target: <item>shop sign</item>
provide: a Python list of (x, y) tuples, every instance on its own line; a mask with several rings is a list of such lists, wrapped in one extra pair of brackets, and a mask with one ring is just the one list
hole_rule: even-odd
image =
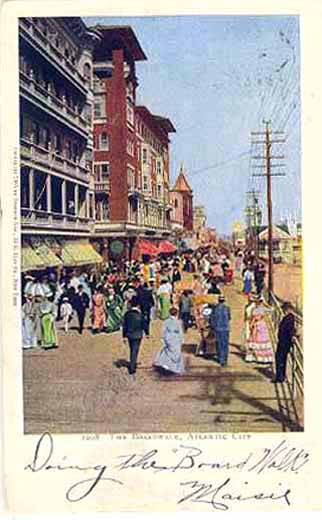
[(110, 242), (109, 251), (113, 256), (120, 256), (124, 253), (125, 245), (123, 241), (115, 239)]

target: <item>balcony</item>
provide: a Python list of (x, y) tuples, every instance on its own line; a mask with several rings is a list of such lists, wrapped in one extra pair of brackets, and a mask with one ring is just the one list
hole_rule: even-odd
[(113, 225), (109, 219), (104, 219), (106, 220), (95, 220), (94, 227), (94, 232), (99, 233), (107, 232), (110, 231), (115, 232), (115, 225)]
[(42, 167), (54, 173), (55, 172), (64, 174), (87, 183), (88, 181), (89, 173), (86, 168), (64, 157), (59, 155), (53, 150), (49, 150), (33, 143), (25, 139), (21, 139), (20, 153), (21, 159), (31, 167)]
[(39, 52), (50, 62), (53, 63), (56, 69), (74, 84), (81, 92), (86, 97), (88, 89), (86, 78), (78, 71), (77, 66), (64, 56), (64, 55), (57, 47), (53, 45), (49, 38), (43, 34), (35, 24), (32, 18), (19, 18), (19, 35), (23, 38)]
[(101, 79), (103, 79), (111, 77), (113, 73), (114, 66), (112, 61), (105, 61), (103, 62), (95, 62), (93, 65), (94, 70), (94, 74)]
[(139, 198), (137, 197), (143, 196), (142, 190), (137, 187), (136, 188), (133, 184), (131, 185), (128, 184), (128, 197), (135, 198)]
[(20, 91), (22, 96), (30, 102), (56, 118), (62, 123), (69, 126), (84, 138), (88, 138), (88, 121), (67, 105), (68, 104), (51, 93), (44, 87), (24, 72), (20, 70)]
[(94, 188), (95, 192), (108, 192), (110, 189), (110, 182), (109, 180), (106, 180), (102, 181), (95, 181)]
[(101, 234), (113, 236), (117, 235), (120, 236), (127, 236), (130, 234), (137, 233), (142, 228), (136, 222), (128, 220), (129, 221), (112, 221), (107, 219), (105, 220), (96, 220), (94, 226), (94, 231), (97, 236)]
[(27, 208), (21, 208), (21, 223), (23, 230), (29, 230), (33, 229), (47, 231), (47, 232), (51, 230), (56, 233), (60, 231), (63, 232), (69, 232), (67, 231), (78, 232), (81, 234), (90, 232), (91, 228), (90, 220), (88, 218), (77, 216), (31, 209)]

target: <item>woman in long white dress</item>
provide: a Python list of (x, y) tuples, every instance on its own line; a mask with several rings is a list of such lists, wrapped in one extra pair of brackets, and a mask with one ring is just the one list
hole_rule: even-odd
[(178, 312), (176, 308), (172, 307), (170, 310), (170, 316), (164, 323), (162, 335), (163, 346), (155, 358), (153, 365), (158, 368), (161, 368), (171, 373), (180, 375), (184, 373), (185, 369), (181, 350), (184, 339), (184, 335), (181, 323), (177, 318)]
[(22, 336), (23, 348), (26, 349), (37, 347), (38, 344), (36, 326), (36, 311), (33, 299), (32, 293), (28, 292), (26, 295), (26, 300), (22, 307)]

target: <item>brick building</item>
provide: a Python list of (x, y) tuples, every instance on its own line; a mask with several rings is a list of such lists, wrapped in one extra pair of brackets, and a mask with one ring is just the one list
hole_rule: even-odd
[(136, 127), (138, 158), (138, 180), (141, 198), (139, 205), (139, 223), (144, 226), (146, 232), (158, 245), (162, 237), (168, 237), (171, 229), (170, 214), (171, 209), (169, 191), (169, 145), (170, 141), (168, 135), (171, 132), (175, 132), (175, 128), (169, 119), (152, 114), (145, 106), (138, 106), (136, 109)]
[(97, 25), (92, 29), (102, 36), (94, 51), (94, 176), (96, 218), (94, 238), (104, 258), (132, 258), (142, 253), (147, 241), (157, 242), (170, 234), (169, 177), (169, 133), (176, 131), (169, 119), (154, 115), (145, 106), (136, 106), (136, 90), (138, 86), (135, 63), (147, 59), (131, 27), (127, 26), (107, 26)]
[(84, 265), (99, 261), (100, 257), (89, 243), (89, 235), (94, 222), (94, 194), (92, 176), (92, 111), (93, 95), (91, 89), (92, 65), (92, 50), (99, 37), (94, 31), (89, 31), (79, 17), (56, 18), (19, 18), (20, 131), (22, 259), (22, 271), (33, 270), (49, 267)]
[(179, 176), (178, 176), (174, 186), (170, 191), (170, 202), (172, 207), (171, 218), (171, 225), (173, 230), (178, 234), (182, 233), (186, 235), (192, 234), (193, 230), (193, 192), (186, 178), (183, 165), (181, 165)]

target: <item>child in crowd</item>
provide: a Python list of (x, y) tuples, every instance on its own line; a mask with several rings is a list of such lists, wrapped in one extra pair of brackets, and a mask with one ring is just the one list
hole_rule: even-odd
[(73, 313), (73, 309), (72, 306), (69, 301), (68, 297), (63, 297), (63, 302), (61, 306), (61, 318), (62, 316), (65, 332), (68, 332), (69, 328), (69, 324), (72, 318)]

